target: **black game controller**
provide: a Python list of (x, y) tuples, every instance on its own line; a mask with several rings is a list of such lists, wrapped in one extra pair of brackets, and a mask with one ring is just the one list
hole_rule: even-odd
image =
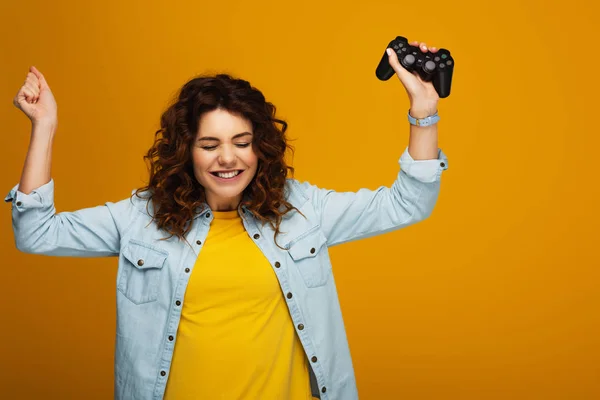
[[(390, 42), (387, 48), (392, 48), (396, 53), (401, 65), (410, 72), (416, 71), (423, 80), (428, 82), (433, 81), (433, 85), (440, 98), (444, 98), (450, 95), (452, 76), (454, 66), (454, 62), (449, 50), (441, 48), (436, 53), (426, 52), (422, 52), (418, 46), (409, 45), (405, 37), (399, 36)], [(376, 70), (376, 74), (377, 78), (384, 81), (389, 79), (393, 76), (395, 72), (389, 63), (387, 53), (385, 52)]]

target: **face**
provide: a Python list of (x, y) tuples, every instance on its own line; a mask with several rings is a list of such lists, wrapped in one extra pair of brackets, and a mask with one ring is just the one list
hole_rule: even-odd
[(257, 170), (258, 160), (252, 148), (252, 139), (253, 131), (251, 122), (243, 117), (221, 109), (216, 109), (202, 115), (199, 124), (199, 128), (192, 151), (194, 174), (199, 183), (204, 187), (207, 202), (212, 210), (217, 211), (235, 210), (242, 198), (242, 193), (251, 181)]

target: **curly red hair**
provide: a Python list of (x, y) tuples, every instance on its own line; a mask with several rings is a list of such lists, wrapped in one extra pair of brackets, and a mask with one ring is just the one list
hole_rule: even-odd
[(244, 191), (240, 205), (244, 205), (258, 220), (270, 223), (274, 230), (276, 239), (283, 215), (296, 208), (284, 199), (284, 187), (289, 172), (292, 177), (295, 169), (285, 163), (284, 157), (287, 149), (293, 151), (286, 138), (287, 123), (275, 117), (276, 107), (265, 99), (264, 95), (245, 80), (235, 78), (227, 74), (218, 74), (213, 76), (200, 76), (190, 80), (182, 87), (172, 103), (161, 116), (161, 128), (155, 132), (155, 141), (143, 159), (148, 162), (149, 180), (147, 185), (136, 190), (135, 195), (140, 197), (139, 192), (146, 192), (154, 211), (152, 216), (159, 229), (181, 239), (189, 232), (194, 216), (203, 210), (206, 201), (204, 189), (194, 176), (191, 151), (199, 128), (200, 117), (205, 113), (219, 108), (241, 115), (251, 122), (254, 130), (252, 146), (258, 160), (257, 173)]

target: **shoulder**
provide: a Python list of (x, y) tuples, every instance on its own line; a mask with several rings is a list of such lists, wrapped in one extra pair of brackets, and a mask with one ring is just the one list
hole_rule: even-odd
[(298, 208), (302, 206), (307, 202), (311, 202), (313, 198), (314, 193), (318, 188), (306, 181), (300, 181), (294, 178), (287, 178), (284, 190), (284, 194), (285, 200), (293, 205)]
[(141, 213), (148, 216), (151, 216), (153, 211), (150, 192), (146, 191), (142, 191), (136, 194), (137, 189), (132, 189), (130, 196), (113, 203), (114, 202), (108, 202), (107, 205), (116, 210), (118, 210), (122, 213), (129, 213), (136, 214)]
[(286, 199), (292, 203), (297, 202), (302, 205), (306, 202), (310, 202), (314, 205), (319, 203), (330, 194), (334, 192), (334, 190), (320, 187), (307, 181), (301, 181), (294, 178), (288, 178), (286, 184)]

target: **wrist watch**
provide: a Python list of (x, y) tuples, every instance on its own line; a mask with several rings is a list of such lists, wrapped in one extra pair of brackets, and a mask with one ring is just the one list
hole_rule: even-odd
[(411, 116), (410, 114), (410, 110), (409, 109), (408, 116), (408, 121), (409, 121), (411, 125), (420, 126), (428, 126), (432, 125), (436, 123), (440, 120), (437, 110), (434, 114), (427, 117), (418, 119)]

